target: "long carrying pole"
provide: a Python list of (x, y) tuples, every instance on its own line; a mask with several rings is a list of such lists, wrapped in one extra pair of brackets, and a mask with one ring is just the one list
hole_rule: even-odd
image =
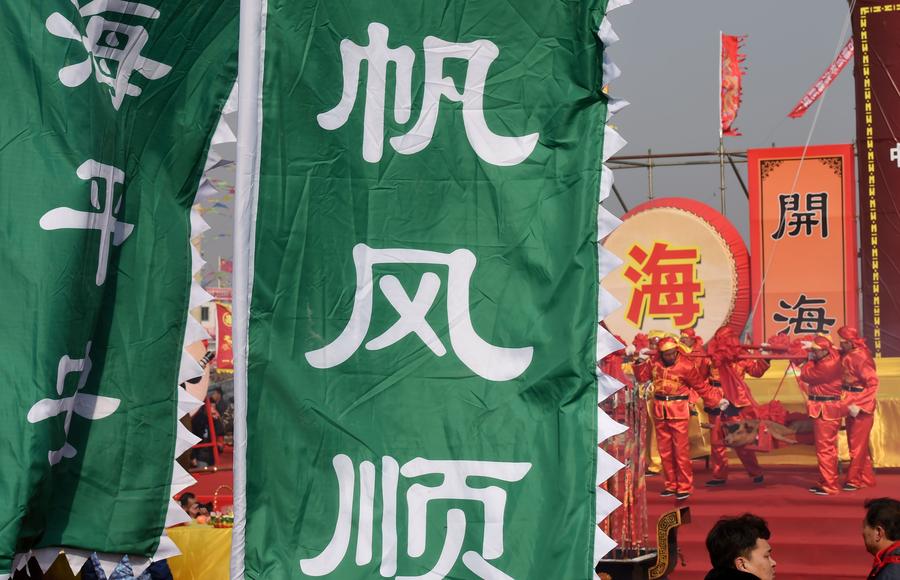
[(234, 509), (235, 513), (230, 564), (230, 579), (243, 580), (247, 507), (246, 498), (246, 474), (248, 387), (247, 383), (249, 318), (249, 303), (252, 279), (253, 237), (258, 175), (258, 156), (261, 114), (261, 86), (265, 0), (241, 0), (239, 22), (238, 119), (233, 241), (234, 252), (233, 271), (233, 323), (234, 383)]
[(725, 175), (725, 161), (724, 138), (722, 126), (722, 52), (723, 44), (722, 37), (723, 33), (720, 29), (719, 34), (718, 91), (717, 92), (718, 114), (717, 122), (719, 130), (719, 147), (720, 185), (720, 194), (721, 212), (723, 216), (726, 215), (726, 198)]

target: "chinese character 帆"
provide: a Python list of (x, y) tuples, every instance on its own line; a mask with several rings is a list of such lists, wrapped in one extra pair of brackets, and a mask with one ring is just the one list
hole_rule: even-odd
[[(396, 152), (413, 155), (427, 147), (434, 134), (442, 97), (462, 104), (463, 125), (469, 142), (476, 154), (486, 162), (500, 166), (521, 164), (532, 152), (540, 136), (536, 133), (519, 137), (501, 136), (492, 132), (485, 121), (483, 104), (487, 75), (491, 64), (499, 55), (499, 48), (489, 40), (478, 40), (467, 43), (452, 43), (430, 36), (425, 38), (423, 45), (425, 56), (425, 83), (420, 117), (408, 133), (389, 139)], [(388, 63), (396, 66), (396, 82), (394, 102), (394, 120), (403, 125), (410, 119), (412, 71), (415, 55), (410, 47), (388, 48), (389, 29), (379, 22), (368, 25), (369, 45), (361, 46), (346, 38), (340, 46), (343, 75), (343, 86), (340, 102), (332, 109), (317, 116), (321, 128), (332, 130), (342, 127), (347, 121), (356, 101), (362, 61), (366, 60), (368, 68), (364, 100), (362, 156), (364, 160), (374, 163), (381, 159), (383, 150), (386, 83)], [(463, 91), (459, 92), (453, 79), (444, 75), (444, 59), (460, 59), (469, 61)]]

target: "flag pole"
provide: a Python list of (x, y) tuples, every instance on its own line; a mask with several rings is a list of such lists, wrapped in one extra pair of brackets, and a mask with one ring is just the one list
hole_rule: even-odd
[(720, 194), (721, 212), (724, 217), (726, 214), (726, 196), (725, 173), (724, 137), (722, 125), (722, 61), (723, 43), (722, 38), (723, 34), (721, 30), (719, 32), (719, 43), (718, 84), (718, 93), (717, 97), (718, 105), (719, 149), (720, 181)]
[(233, 489), (234, 521), (230, 565), (230, 579), (243, 580), (247, 507), (246, 496), (247, 473), (246, 469), (248, 388), (247, 381), (248, 359), (249, 305), (252, 280), (253, 239), (259, 163), (258, 156), (261, 116), (261, 73), (264, 36), (265, 0), (241, 0), (239, 22), (238, 87), (238, 120), (233, 239), (233, 297), (234, 411), (234, 436)]

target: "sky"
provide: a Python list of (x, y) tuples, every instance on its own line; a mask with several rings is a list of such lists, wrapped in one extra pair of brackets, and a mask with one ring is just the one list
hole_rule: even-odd
[[(743, 102), (736, 124), (743, 137), (725, 137), (726, 150), (743, 152), (750, 148), (804, 145), (809, 137), (811, 144), (852, 143), (855, 131), (855, 102), (851, 63), (826, 93), (815, 125), (816, 105), (802, 119), (789, 119), (787, 114), (831, 62), (850, 36), (847, 0), (680, 0), (638, 0), (613, 12), (609, 17), (620, 40), (609, 51), (623, 75), (611, 84), (611, 94), (632, 103), (611, 121), (629, 143), (618, 155), (643, 155), (650, 149), (655, 153), (710, 151), (718, 149), (718, 32), (747, 35)], [(655, 197), (684, 196), (720, 208), (718, 165), (695, 167), (655, 168), (653, 177)], [(646, 169), (616, 170), (615, 182), (629, 209), (647, 199), (648, 178)], [(728, 168), (725, 213), (747, 240), (748, 204), (742, 189)], [(618, 216), (624, 212), (614, 196), (604, 205)], [(746, 184), (746, 166), (738, 167)]]
[[(852, 65), (848, 65), (821, 100), (822, 106), (814, 126), (815, 106), (801, 119), (788, 119), (787, 114), (832, 61), (850, 35), (847, 0), (638, 0), (611, 13), (610, 20), (620, 39), (609, 51), (623, 75), (611, 84), (611, 93), (632, 103), (611, 121), (629, 143), (619, 155), (642, 155), (650, 149), (657, 153), (712, 151), (718, 148), (718, 32), (749, 35), (743, 50), (746, 54), (743, 103), (736, 124), (744, 136), (726, 138), (726, 150), (744, 152), (749, 148), (811, 144), (852, 143), (855, 129)], [(718, 165), (695, 167), (655, 168), (653, 177), (655, 197), (681, 196), (699, 200), (720, 209)], [(231, 257), (231, 208), (219, 208), (205, 214), (213, 228), (204, 242), (204, 256), (213, 263), (218, 256)], [(727, 173), (726, 214), (747, 242), (749, 209), (742, 189), (729, 168)], [(645, 169), (616, 170), (615, 181), (629, 209), (647, 199), (648, 181)], [(617, 216), (625, 212), (613, 196), (604, 205)], [(233, 159), (234, 145), (222, 152)], [(233, 173), (219, 176), (234, 183)], [(746, 167), (738, 166), (746, 184)]]

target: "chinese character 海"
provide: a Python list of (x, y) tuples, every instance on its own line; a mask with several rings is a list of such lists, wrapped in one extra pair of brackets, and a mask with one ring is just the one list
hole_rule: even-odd
[[(397, 575), (398, 538), (397, 527), (397, 494), (400, 475), (411, 479), (433, 475), (442, 475), (441, 483), (435, 486), (416, 483), (407, 488), (406, 499), (408, 516), (407, 535), (407, 555), (412, 558), (420, 558), (426, 551), (429, 502), (436, 501), (442, 506), (449, 500), (472, 501), (482, 504), (482, 551), (469, 550), (462, 554), (462, 563), (479, 578), (512, 579), (489, 562), (501, 557), (504, 552), (504, 528), (507, 491), (498, 485), (471, 486), (467, 478), (486, 478), (509, 483), (521, 481), (532, 467), (531, 463), (515, 462), (413, 459), (401, 467), (393, 457), (385, 456), (382, 460), (381, 496), (382, 504), (380, 573), (382, 577), (394, 577), (398, 580), (438, 579), (447, 577), (460, 558), (467, 529), (465, 513), (456, 507), (446, 511), (446, 533), (438, 561), (429, 572), (418, 576)], [(304, 575), (318, 577), (332, 573), (344, 560), (350, 544), (356, 479), (352, 460), (345, 454), (334, 456), (332, 463), (338, 482), (338, 512), (334, 532), (328, 544), (317, 556), (299, 561)], [(364, 461), (359, 464), (359, 503), (355, 562), (358, 567), (369, 564), (373, 557), (374, 502), (376, 491), (376, 471), (373, 462)]]
[(783, 299), (779, 301), (779, 307), (788, 311), (788, 315), (778, 312), (774, 313), (773, 320), (780, 323), (787, 323), (787, 326), (778, 331), (779, 334), (810, 334), (827, 333), (835, 323), (836, 319), (827, 317), (826, 300), (821, 298), (808, 298), (805, 294), (801, 294), (793, 305)]
[[(425, 75), (421, 113), (416, 123), (406, 134), (390, 138), (391, 146), (402, 155), (420, 152), (431, 142), (437, 122), (442, 97), (461, 103), (463, 124), (469, 143), (480, 158), (489, 163), (500, 166), (511, 166), (522, 162), (531, 154), (538, 140), (538, 133), (517, 137), (496, 135), (488, 126), (484, 114), (483, 101), (489, 67), (499, 54), (499, 48), (492, 42), (484, 39), (466, 43), (451, 43), (429, 35), (424, 41)], [(404, 125), (411, 116), (412, 69), (416, 54), (408, 47), (388, 48), (389, 29), (381, 23), (371, 23), (368, 28), (369, 45), (361, 46), (346, 38), (340, 44), (343, 75), (343, 87), (340, 102), (332, 109), (317, 116), (318, 124), (326, 130), (336, 130), (346, 123), (356, 102), (361, 65), (366, 60), (368, 68), (364, 99), (362, 156), (364, 160), (374, 163), (381, 159), (383, 150), (386, 83), (389, 62), (395, 64), (394, 121)], [(469, 61), (462, 93), (457, 88), (453, 78), (444, 76), (444, 59), (460, 59)]]
[(93, 72), (98, 82), (109, 86), (112, 105), (116, 111), (120, 108), (126, 96), (139, 96), (143, 89), (130, 82), (134, 71), (151, 80), (162, 78), (172, 70), (170, 66), (145, 57), (142, 53), (150, 37), (144, 27), (106, 19), (98, 15), (107, 12), (152, 19), (160, 18), (159, 11), (148, 5), (122, 0), (92, 0), (80, 8), (76, 0), (72, 0), (80, 16), (88, 19), (84, 34), (58, 11), (49, 16), (45, 24), (48, 31), (55, 36), (75, 41), (87, 51), (87, 57), (83, 61), (61, 68), (58, 75), (63, 85), (72, 88), (82, 85)]
[(815, 227), (819, 228), (823, 239), (829, 236), (828, 223), (828, 192), (815, 192), (807, 193), (805, 197), (805, 211), (800, 211), (800, 194), (795, 192), (790, 194), (779, 194), (779, 225), (777, 229), (772, 235), (772, 239), (778, 240), (787, 235), (788, 237), (811, 236)]
[(638, 327), (642, 327), (645, 316), (655, 319), (670, 319), (676, 327), (684, 328), (693, 326), (703, 313), (703, 307), (699, 300), (704, 294), (703, 284), (697, 279), (696, 268), (700, 261), (700, 254), (698, 248), (670, 248), (666, 242), (655, 242), (649, 253), (638, 245), (632, 247), (627, 255), (636, 263), (627, 268), (623, 275), (632, 283), (632, 291), (625, 318)]
[[(350, 319), (341, 334), (329, 344), (304, 355), (312, 367), (324, 369), (340, 365), (356, 352), (367, 335), (372, 315), (373, 301), (373, 266), (379, 264), (413, 264), (448, 266), (447, 299), (450, 344), (460, 361), (479, 376), (492, 381), (504, 381), (516, 378), (526, 370), (532, 359), (533, 347), (509, 348), (495, 346), (484, 341), (476, 332), (472, 324), (469, 301), (470, 281), (476, 265), (476, 258), (470, 250), (460, 249), (448, 254), (430, 251), (399, 248), (389, 249), (374, 249), (364, 244), (357, 244), (352, 251), (356, 272), (356, 291)], [(414, 297), (410, 300), (396, 276), (387, 275), (380, 278), (379, 286), (387, 299), (400, 316), (396, 323), (380, 335), (366, 342), (366, 350), (379, 350), (394, 344), (409, 334), (416, 334), (436, 356), (443, 356), (448, 351), (425, 318), (437, 295), (441, 279), (431, 271), (422, 276)]]

